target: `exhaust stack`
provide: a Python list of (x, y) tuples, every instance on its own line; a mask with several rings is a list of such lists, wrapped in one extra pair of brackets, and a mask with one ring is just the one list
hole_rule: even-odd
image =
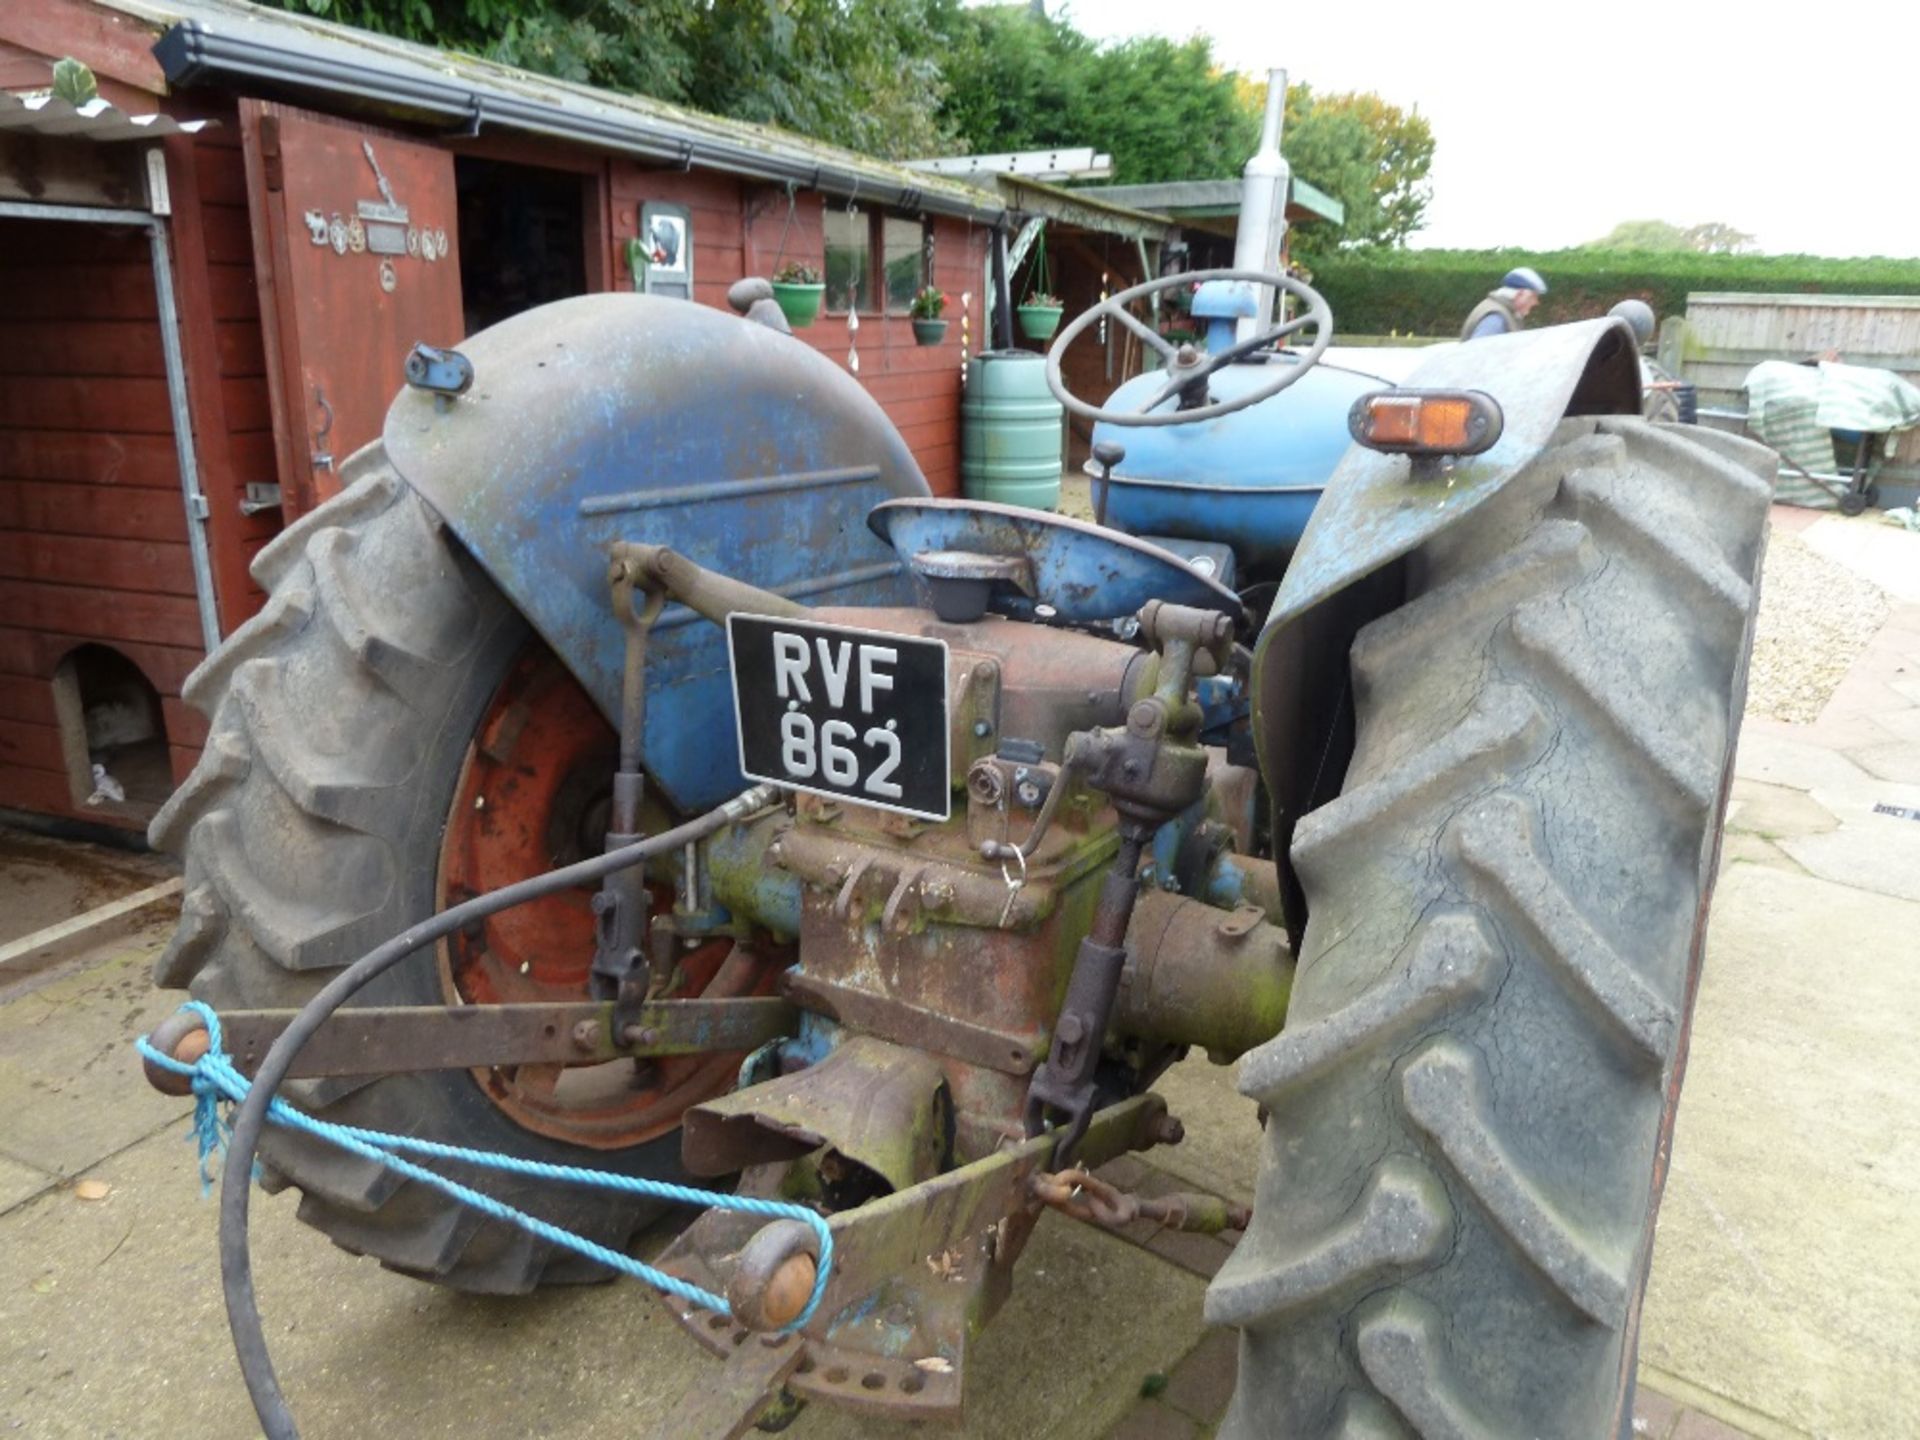
[[(1279, 256), (1286, 229), (1285, 207), (1289, 189), (1290, 167), (1279, 152), (1287, 84), (1287, 71), (1278, 68), (1270, 70), (1266, 105), (1259, 147), (1243, 168), (1242, 194), (1233, 263), (1236, 269), (1279, 270)], [(1255, 315), (1238, 320), (1235, 339), (1247, 339), (1271, 323), (1274, 300), (1273, 287), (1259, 287)]]

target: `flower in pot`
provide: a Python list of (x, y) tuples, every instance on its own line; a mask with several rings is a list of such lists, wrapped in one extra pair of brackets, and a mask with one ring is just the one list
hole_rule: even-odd
[(791, 326), (796, 329), (810, 326), (818, 316), (823, 302), (825, 288), (818, 268), (799, 261), (791, 261), (780, 268), (773, 277), (772, 286), (775, 301)]
[(1057, 297), (1045, 291), (1036, 291), (1029, 294), (1023, 303), (1017, 307), (1016, 312), (1022, 332), (1029, 340), (1044, 341), (1051, 338), (1061, 323), (1063, 304)]
[(937, 345), (942, 341), (949, 323), (942, 315), (948, 298), (935, 287), (927, 286), (918, 291), (911, 300), (909, 311), (916, 342), (923, 346)]

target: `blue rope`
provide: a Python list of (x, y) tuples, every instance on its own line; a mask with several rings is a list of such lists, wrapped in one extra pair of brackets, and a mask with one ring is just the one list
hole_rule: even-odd
[[(281, 1127), (310, 1134), (437, 1190), (473, 1208), (690, 1303), (732, 1318), (729, 1302), (703, 1288), (525, 1212), (402, 1157), (397, 1151), (545, 1180), (624, 1192), (671, 1203), (798, 1220), (810, 1225), (819, 1242), (816, 1281), (805, 1308), (780, 1333), (798, 1330), (812, 1317), (825, 1292), (831, 1272), (834, 1239), (824, 1217), (800, 1205), (692, 1188), (623, 1174), (535, 1161), (324, 1121), (288, 1105), (276, 1096), (269, 1104), (269, 1119)], [(210, 1039), (207, 1053), (191, 1065), (161, 1053), (144, 1034), (134, 1042), (142, 1057), (168, 1071), (190, 1077), (196, 1100), (194, 1131), (198, 1144), (203, 1187), (211, 1186), (211, 1156), (225, 1147), (232, 1129), (219, 1104), (239, 1105), (252, 1088), (223, 1049), (220, 1021), (211, 1007), (195, 1000), (180, 1007), (201, 1017)]]

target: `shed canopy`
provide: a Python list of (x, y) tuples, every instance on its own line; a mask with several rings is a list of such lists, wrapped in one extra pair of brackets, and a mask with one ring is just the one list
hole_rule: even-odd
[(67, 137), (99, 142), (157, 139), (172, 135), (196, 133), (214, 122), (200, 120), (183, 122), (162, 114), (130, 115), (98, 97), (80, 106), (46, 93), (21, 95), (0, 91), (0, 133), (29, 134), (45, 137)]
[[(1184, 223), (1201, 222), (1201, 228), (1219, 228), (1230, 231), (1239, 214), (1242, 181), (1232, 178), (1133, 185), (1087, 187), (1077, 193), (1098, 197), (1115, 204), (1160, 213)], [(1289, 221), (1324, 220), (1336, 225), (1344, 224), (1344, 204), (1297, 176), (1291, 177), (1286, 214)], [(1220, 227), (1205, 226), (1207, 220), (1223, 221)]]

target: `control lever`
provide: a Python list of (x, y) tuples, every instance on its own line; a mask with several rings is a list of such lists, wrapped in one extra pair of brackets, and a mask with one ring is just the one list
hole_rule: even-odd
[(1204, 655), (1218, 664), (1233, 642), (1234, 620), (1217, 613), (1151, 601), (1140, 612), (1140, 630), (1160, 652), (1161, 664), (1156, 692), (1133, 703), (1125, 725), (1076, 734), (1068, 744), (1073, 766), (1092, 787), (1105, 793), (1120, 816), (1120, 846), (1102, 885), (1090, 928), (1078, 949), (1047, 1056), (1031, 1077), (1024, 1107), (1025, 1130), (1030, 1137), (1052, 1126), (1061, 1133), (1050, 1162), (1054, 1169), (1064, 1168), (1089, 1126), (1097, 1096), (1096, 1072), (1126, 963), (1126, 937), (1139, 888), (1139, 867), (1144, 850), (1162, 825), (1201, 799), (1209, 757), (1197, 738), (1203, 715), (1191, 696), (1196, 663)]
[[(639, 757), (645, 719), (646, 653), (651, 630), (665, 602), (664, 592), (656, 587), (636, 593), (636, 582), (644, 572), (624, 555), (614, 559), (609, 576), (614, 608), (626, 637), (619, 747), (606, 847), (611, 852), (638, 842), (645, 783)], [(644, 866), (631, 866), (607, 874), (592, 901), (597, 945), (589, 973), (590, 993), (597, 999), (615, 1001), (616, 1034), (666, 976), (651, 972), (643, 943), (649, 927), (651, 903)], [(671, 955), (655, 958), (663, 971), (671, 964)]]
[(1098, 480), (1100, 485), (1095, 494), (1095, 516), (1097, 525), (1106, 526), (1106, 515), (1110, 493), (1110, 482), (1113, 469), (1125, 459), (1126, 452), (1124, 446), (1111, 440), (1095, 441), (1092, 447), (1092, 460), (1099, 468)]

